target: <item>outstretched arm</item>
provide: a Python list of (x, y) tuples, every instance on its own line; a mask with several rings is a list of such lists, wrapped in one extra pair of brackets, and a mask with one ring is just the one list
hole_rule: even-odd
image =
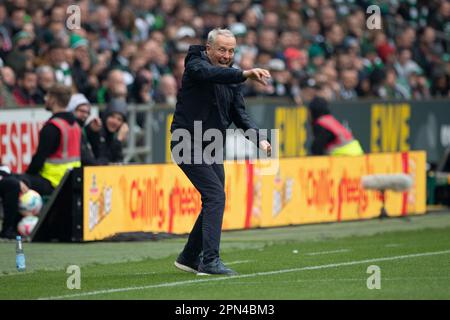
[(215, 66), (204, 60), (199, 57), (191, 59), (187, 64), (185, 71), (192, 79), (199, 81), (207, 81), (215, 83), (228, 84), (235, 84), (240, 83), (245, 81), (246, 79), (243, 75), (243, 71), (238, 69)]
[(198, 57), (199, 58), (194, 58), (189, 61), (186, 66), (186, 73), (193, 79), (199, 81), (209, 81), (214, 83), (229, 84), (236, 84), (244, 82), (247, 79), (252, 79), (266, 85), (266, 79), (270, 78), (270, 74), (267, 70), (256, 68), (244, 71), (238, 69), (215, 66), (209, 63), (209, 62)]

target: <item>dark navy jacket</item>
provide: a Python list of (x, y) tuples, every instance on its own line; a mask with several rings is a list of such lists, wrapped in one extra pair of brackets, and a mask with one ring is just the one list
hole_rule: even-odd
[(243, 76), (243, 71), (238, 69), (215, 66), (211, 63), (206, 55), (205, 46), (193, 45), (189, 49), (188, 53), (185, 59), (185, 69), (182, 80), (182, 85), (177, 96), (177, 103), (171, 128), (171, 132), (179, 128), (183, 128), (193, 133), (194, 127), (194, 121), (202, 121), (202, 127), (203, 131), (212, 128), (218, 129), (223, 132), (230, 126), (232, 122), (240, 129), (246, 130), (251, 129), (259, 130), (257, 126), (250, 118), (245, 109), (244, 100), (241, 90), (241, 83), (246, 80)]

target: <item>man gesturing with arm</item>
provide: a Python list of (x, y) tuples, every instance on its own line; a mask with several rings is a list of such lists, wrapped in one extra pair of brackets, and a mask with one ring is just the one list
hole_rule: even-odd
[[(174, 159), (201, 195), (202, 208), (190, 234), (187, 243), (175, 262), (175, 266), (182, 270), (196, 273), (200, 275), (219, 274), (233, 275), (237, 273), (226, 266), (222, 263), (219, 255), (222, 224), (225, 205), (225, 178), (223, 162), (205, 163), (204, 158), (199, 164), (194, 157), (194, 145), (199, 146), (203, 151), (205, 144), (194, 140), (194, 122), (201, 123), (202, 130), (215, 129), (220, 131), (225, 139), (225, 132), (232, 122), (239, 128), (245, 131), (253, 129), (258, 140), (257, 145), (270, 154), (271, 146), (266, 137), (258, 135), (258, 129), (245, 110), (245, 106), (241, 91), (240, 84), (249, 79), (265, 84), (271, 74), (266, 70), (257, 68), (243, 71), (231, 67), (237, 40), (228, 29), (214, 29), (209, 33), (206, 46), (191, 46), (185, 59), (185, 69), (182, 80), (182, 85), (179, 91), (175, 113), (171, 128), (172, 136), (171, 148)], [(174, 148), (177, 144), (174, 132), (178, 129), (187, 130), (192, 137), (189, 152), (189, 161), (183, 162), (175, 155)]]

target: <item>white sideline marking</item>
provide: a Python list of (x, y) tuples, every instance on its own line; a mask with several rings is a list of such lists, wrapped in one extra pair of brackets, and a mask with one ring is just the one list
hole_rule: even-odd
[(310, 255), (312, 256), (324, 254), (328, 254), (337, 253), (348, 252), (351, 250), (349, 249), (338, 249), (340, 250), (327, 251), (315, 252), (309, 253), (305, 253), (305, 255)]
[[(289, 284), (293, 283), (312, 282), (351, 282), (362, 281), (366, 282), (368, 278), (343, 278), (339, 279), (333, 278), (327, 279), (310, 279), (294, 280), (272, 281), (265, 281), (265, 283), (270, 283), (279, 284), (284, 283)], [(445, 280), (450, 279), (450, 277), (407, 277), (387, 278), (385, 277), (381, 280), (386, 281), (397, 281), (420, 280)], [(244, 281), (240, 282), (235, 282), (229, 283), (232, 285), (246, 285), (253, 284), (260, 285), (262, 281)], [(212, 285), (211, 283), (206, 285)]]
[(240, 264), (252, 262), (254, 260), (241, 260), (239, 261), (225, 262), (225, 265), (229, 265)]
[(185, 285), (187, 284), (229, 280), (271, 275), (311, 270), (315, 270), (362, 264), (377, 262), (406, 259), (411, 258), (429, 256), (446, 254), (450, 254), (450, 250), (444, 250), (446, 251), (426, 252), (422, 253), (387, 257), (369, 259), (337, 263), (323, 265), (295, 268), (248, 274), (201, 279), (190, 280), (164, 283), (142, 286), (100, 290), (75, 294), (57, 296), (41, 298), (38, 300), (49, 300), (71, 298), (84, 297), (102, 294), (142, 290), (154, 288), (173, 287)]
[(21, 276), (26, 275), (32, 273), (30, 272), (20, 272), (14, 273), (10, 272), (12, 273), (6, 273), (6, 274), (4, 273), (0, 274), (0, 278), (3, 277), (17, 276)]

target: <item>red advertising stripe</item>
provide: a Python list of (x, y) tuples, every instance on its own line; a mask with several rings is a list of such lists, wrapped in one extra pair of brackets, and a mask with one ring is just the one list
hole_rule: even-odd
[(247, 182), (247, 192), (246, 215), (244, 228), (247, 229), (251, 227), (251, 220), (253, 204), (253, 199), (254, 187), (253, 182), (254, 168), (254, 164), (249, 162), (250, 161), (246, 160)]
[[(403, 173), (408, 174), (409, 172), (409, 156), (408, 152), (403, 152), (402, 155), (402, 165)], [(408, 192), (403, 192), (402, 195), (402, 204), (401, 215), (403, 216), (407, 215), (408, 197)]]

